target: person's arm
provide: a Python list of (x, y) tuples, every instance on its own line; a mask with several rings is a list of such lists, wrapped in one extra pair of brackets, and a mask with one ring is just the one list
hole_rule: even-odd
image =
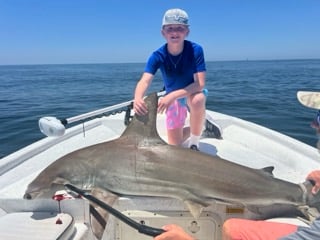
[(162, 98), (158, 105), (158, 111), (159, 113), (163, 113), (176, 99), (187, 97), (195, 93), (200, 92), (204, 89), (206, 76), (206, 72), (205, 71), (203, 72), (199, 72), (194, 74), (194, 82), (186, 87), (182, 89), (180, 89), (173, 91)]
[(166, 225), (162, 228), (166, 231), (153, 239), (155, 240), (196, 240), (188, 234), (180, 227), (174, 224), (170, 224), (172, 225)]
[(144, 101), (144, 94), (145, 94), (153, 79), (154, 75), (153, 75), (150, 73), (145, 72), (137, 84), (135, 91), (134, 102), (134, 111), (139, 115), (145, 115), (147, 112), (147, 107)]
[(205, 82), (206, 72), (199, 72), (194, 74), (194, 82), (186, 87), (185, 88), (174, 91), (171, 93), (170, 94), (174, 96), (174, 99), (180, 98), (187, 97), (195, 93), (200, 92), (202, 91), (205, 86)]
[(315, 184), (313, 188), (312, 187), (312, 192), (313, 194), (317, 194), (320, 189), (320, 170), (315, 170), (308, 174), (308, 175), (306, 179), (311, 181)]

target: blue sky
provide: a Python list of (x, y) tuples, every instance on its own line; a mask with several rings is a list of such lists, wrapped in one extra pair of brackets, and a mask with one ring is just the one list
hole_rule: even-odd
[(244, 60), (320, 58), (320, 0), (203, 0), (129, 0), (125, 1), (115, 0), (0, 0), (0, 65), (15, 64), (91, 63), (145, 62), (150, 53), (162, 45), (164, 41), (160, 33), (162, 17), (166, 9), (180, 7), (189, 13), (191, 31), (188, 39), (203, 45), (206, 61), (229, 60)]

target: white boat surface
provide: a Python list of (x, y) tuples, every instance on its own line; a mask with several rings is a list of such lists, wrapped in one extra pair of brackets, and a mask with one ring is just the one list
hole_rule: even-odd
[[(113, 115), (98, 117), (76, 125), (67, 129), (64, 135), (59, 137), (47, 137), (5, 157), (0, 160), (0, 239), (95, 239), (90, 229), (89, 208), (88, 201), (81, 199), (62, 200), (60, 208), (63, 213), (59, 213), (59, 207), (58, 202), (51, 199), (24, 200), (23, 196), (28, 185), (38, 174), (50, 164), (61, 157), (77, 149), (118, 138), (125, 129), (125, 111)], [(253, 123), (234, 117), (209, 110), (206, 111), (207, 117), (219, 125), (222, 131), (222, 139), (203, 137), (200, 142), (200, 151), (215, 155), (236, 163), (254, 168), (275, 167), (273, 174), (277, 178), (296, 183), (302, 183), (309, 172), (319, 168), (319, 153), (317, 149), (283, 134)], [(198, 239), (221, 239), (221, 228), (224, 221), (231, 217), (238, 217), (251, 218), (251, 213), (240, 206), (214, 202), (203, 211), (199, 219), (194, 219), (182, 202), (176, 199), (153, 197), (120, 197), (113, 207), (138, 222), (155, 227), (160, 227), (169, 223), (177, 223)], [(102, 239), (136, 240), (134, 239), (145, 240), (153, 238), (139, 233), (114, 217), (110, 216)], [(166, 132), (164, 120), (164, 115), (158, 114), (157, 123), (157, 129), (160, 136), (166, 141)], [(286, 219), (283, 221), (302, 223), (299, 219)], [(62, 224), (55, 224), (58, 219), (62, 220)]]

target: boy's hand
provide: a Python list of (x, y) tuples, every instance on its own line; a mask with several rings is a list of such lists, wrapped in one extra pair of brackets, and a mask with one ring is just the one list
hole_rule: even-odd
[(136, 114), (139, 115), (143, 115), (147, 114), (148, 111), (147, 106), (143, 99), (134, 99), (134, 101), (133, 108)]

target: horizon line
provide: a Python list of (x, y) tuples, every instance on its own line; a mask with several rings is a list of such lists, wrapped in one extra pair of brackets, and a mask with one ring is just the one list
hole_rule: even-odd
[[(42, 65), (85, 65), (104, 64), (144, 64), (147, 62), (140, 62), (136, 61), (138, 62), (90, 62), (68, 63), (26, 63), (6, 64), (0, 64), (0, 66), (23, 66)], [(268, 61), (299, 61), (316, 60), (320, 60), (320, 58), (279, 58), (277, 59), (245, 59), (225, 60), (208, 60), (204, 61), (207, 63), (214, 62), (241, 62)]]

